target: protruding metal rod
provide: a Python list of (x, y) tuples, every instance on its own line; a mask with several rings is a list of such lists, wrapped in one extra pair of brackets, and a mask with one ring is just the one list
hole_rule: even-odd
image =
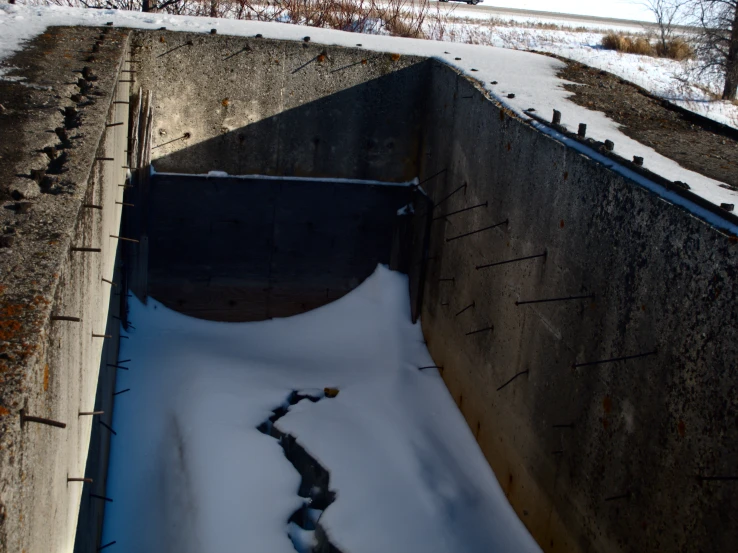
[(607, 359), (590, 362), (582, 363), (575, 363), (571, 366), (574, 368), (586, 366), (591, 366), (595, 365), (628, 360), (638, 358), (649, 356), (657, 354), (657, 350), (653, 350), (653, 351), (645, 353), (638, 354)]
[(125, 124), (124, 122), (118, 122), (114, 123), (106, 124), (106, 126), (107, 128), (112, 127), (121, 126)]
[(465, 237), (498, 227), (503, 225), (507, 225), (509, 221), (506, 219), (505, 221), (496, 224), (472, 231), (459, 235), (450, 238), (446, 238), (446, 242), (457, 240)]
[(473, 301), (472, 303), (462, 309), (458, 312), (457, 312), (455, 316), (458, 316), (470, 309), (475, 307), (475, 302)]
[(113, 364), (106, 364), (107, 367), (112, 367), (124, 370), (129, 370), (129, 367), (121, 366), (123, 365)]
[(113, 396), (116, 396), (127, 392), (130, 391), (130, 388), (128, 388), (114, 393)]
[(580, 138), (585, 138), (586, 136), (587, 129), (587, 125), (583, 123), (580, 123), (578, 127), (578, 133), (577, 133)]
[(494, 329), (494, 325), (480, 329), (472, 331), (466, 333), (466, 336), (472, 335), (483, 332), (488, 331), (493, 331)]
[(132, 188), (135, 186), (131, 185), (123, 184), (119, 184), (118, 187), (128, 188)]
[(111, 238), (119, 239), (120, 240), (127, 241), (135, 243), (139, 243), (139, 240), (115, 235), (110, 235)]
[(511, 263), (543, 257), (545, 258), (547, 256), (547, 252), (543, 252), (542, 254), (538, 254), (509, 260), (476, 266), (477, 271), (478, 270)]
[(596, 296), (593, 294), (588, 295), (576, 296), (563, 297), (559, 298), (541, 299), (537, 300), (517, 301), (515, 303), (516, 306), (521, 305), (530, 304), (551, 302), (564, 301), (576, 300), (581, 299), (592, 299)]
[(117, 543), (117, 541), (113, 541), (111, 542), (110, 542), (97, 548), (97, 551), (100, 551)]
[(68, 477), (67, 480), (69, 482), (80, 482), (93, 483), (93, 479), (91, 478), (77, 477)]
[(101, 338), (112, 338), (112, 335), (106, 334), (97, 334), (93, 333), (92, 336), (92, 337)]
[(448, 168), (445, 168), (429, 177), (418, 183), (418, 187), (419, 186), (442, 174), (446, 172)]
[(95, 160), (98, 161), (113, 161), (116, 159), (112, 157), (96, 157)]
[(23, 425), (27, 422), (32, 422), (46, 425), (64, 429), (67, 425), (64, 423), (45, 418), (38, 417), (26, 415), (24, 409), (21, 409), (20, 412), (21, 425)]
[(101, 278), (101, 281), (109, 284), (115, 287), (117, 287), (117, 283), (114, 282), (110, 280), (103, 278)]
[(62, 321), (81, 322), (82, 320), (81, 318), (77, 317), (70, 316), (56, 315), (52, 315), (51, 318), (52, 321)]
[(433, 221), (447, 218), (447, 217), (461, 213), (482, 207), (488, 207), (488, 201), (483, 203), (468, 207), (447, 213), (433, 218)]
[(465, 183), (450, 193), (433, 206), (433, 210), (445, 202), (450, 198), (461, 190), (467, 188), (467, 184)]
[(123, 104), (128, 105), (131, 103), (128, 101), (114, 101), (113, 104)]
[(157, 58), (163, 57), (164, 56), (176, 50), (185, 46), (191, 46), (194, 44), (192, 40), (190, 40), (185, 43), (179, 45), (157, 56)]
[(161, 144), (152, 147), (151, 150), (156, 149), (172, 143), (181, 140), (188, 139), (191, 137), (191, 133), (187, 132), (181, 136), (173, 139)]
[(79, 411), (78, 416), (93, 416), (100, 415), (104, 414), (104, 411), (94, 411), (90, 412), (80, 412)]
[(117, 435), (117, 432), (114, 431), (112, 427), (111, 427), (106, 423), (100, 419), (98, 419), (98, 422), (108, 430), (114, 435)]
[(86, 208), (102, 210), (104, 208), (100, 205), (92, 204), (83, 204), (82, 208)]
[(89, 497), (106, 501), (107, 502), (113, 502), (113, 499), (100, 495), (91, 493), (90, 492)]
[(123, 202), (117, 201), (115, 203), (116, 205), (120, 205), (130, 207), (134, 207), (134, 204), (130, 203)]
[(119, 359), (118, 364), (126, 363), (131, 361), (131, 359), (126, 359), (124, 360), (120, 360)]
[(561, 122), (561, 112), (557, 110), (554, 109), (553, 112), (552, 123), (555, 124), (560, 124)]
[(70, 251), (83, 252), (97, 252), (97, 253), (101, 252), (101, 248), (80, 247), (76, 247), (74, 246), (70, 248)]
[(525, 370), (520, 372), (516, 374), (511, 378), (499, 387), (498, 386), (497, 391), (500, 391), (516, 379), (522, 375), (530, 373), (529, 372), (529, 370)]

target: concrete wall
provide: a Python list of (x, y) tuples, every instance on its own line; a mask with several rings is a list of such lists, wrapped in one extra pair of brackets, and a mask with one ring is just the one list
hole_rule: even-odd
[[(422, 178), (447, 168), (447, 172), (425, 185), (436, 203), (464, 184), (468, 185), (435, 209), (434, 216), (485, 202), (489, 205), (433, 222), (422, 321), (430, 351), (514, 508), (545, 551), (732, 551), (738, 547), (738, 498), (734, 480), (706, 480), (702, 477), (735, 477), (738, 464), (738, 377), (737, 247), (737, 241), (507, 114), (465, 78), (440, 63), (434, 63)], [(518, 305), (514, 302), (591, 294), (592, 299)], [(658, 353), (624, 361), (578, 367), (573, 364), (654, 352)], [(548, 256), (479, 270), (476, 266), (544, 253)], [(447, 239), (508, 220), (507, 224), (457, 240)]]
[[(106, 333), (111, 286), (101, 279), (112, 279), (118, 239), (109, 236), (119, 234), (121, 187), (125, 177), (129, 89), (120, 73), (129, 34), (119, 30), (51, 28), (32, 42), (27, 49), (8, 61), (26, 81), (0, 84), (5, 112), (0, 117), (3, 152), (0, 176), (3, 188), (0, 227), (3, 231), (0, 267), (0, 368), (2, 379), (0, 398), (0, 551), (72, 551), (83, 484), (66, 482), (68, 477), (84, 477), (93, 417), (79, 417), (78, 412), (93, 410), (104, 338), (93, 337), (93, 333)], [(28, 422), (21, 426), (21, 409), (29, 415), (52, 419), (67, 424), (65, 429)], [(52, 321), (52, 315), (75, 317), (82, 321)], [(71, 251), (75, 245), (100, 249), (96, 252)]]
[(378, 263), (390, 263), (398, 209), (412, 202), (413, 192), (407, 185), (388, 185), (357, 182), (292, 179), (200, 177), (158, 173), (151, 178), (148, 199), (148, 294), (173, 309), (195, 317), (226, 321), (252, 321), (292, 315), (314, 309), (341, 297), (357, 286), (374, 271)]
[(158, 172), (203, 173), (216, 169), (237, 175), (252, 174), (347, 178), (403, 182), (416, 177), (429, 64), (425, 60), (310, 43), (165, 32), (135, 33), (133, 54), (137, 62), (136, 87), (154, 92), (154, 145), (151, 162)]

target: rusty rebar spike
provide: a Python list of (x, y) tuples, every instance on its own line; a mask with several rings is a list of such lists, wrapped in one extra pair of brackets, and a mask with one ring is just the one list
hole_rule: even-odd
[(139, 240), (115, 235), (110, 235), (111, 238), (119, 239), (120, 240), (127, 241), (135, 243), (139, 243)]
[(433, 221), (441, 219), (445, 219), (447, 217), (468, 211), (482, 207), (488, 207), (488, 202), (485, 201), (484, 203), (475, 205), (454, 211), (438, 216), (433, 218)]
[(509, 260), (476, 266), (476, 270), (484, 269), (496, 266), (501, 265), (542, 257), (545, 258), (547, 257), (547, 253), (545, 250), (542, 254), (538, 254)]
[(495, 330), (493, 325), (491, 326), (476, 330), (465, 333), (466, 336), (468, 336), (476, 334), (487, 331), (491, 331)]
[(654, 351), (644, 353), (601, 360), (591, 362), (579, 363), (575, 363), (571, 366), (574, 368), (586, 366), (590, 366), (615, 362), (624, 361), (658, 354), (658, 349), (652, 350)]
[(109, 425), (100, 419), (98, 419), (99, 424), (103, 426), (114, 435), (117, 435), (117, 432), (113, 430), (113, 428), (109, 426)]
[(499, 387), (498, 386), (497, 391), (500, 391), (520, 376), (525, 374), (529, 374), (529, 370), (525, 370), (520, 372), (516, 374), (511, 378)]
[(27, 422), (33, 422), (46, 425), (64, 429), (67, 425), (61, 422), (39, 417), (31, 416), (25, 414), (25, 410), (21, 408), (20, 413), (21, 425), (23, 426)]
[(115, 287), (117, 287), (117, 283), (114, 282), (110, 280), (103, 278), (101, 278), (101, 281), (111, 285)]
[(78, 416), (93, 416), (100, 415), (104, 414), (104, 411), (94, 411), (90, 412), (80, 412), (79, 411)]
[(134, 207), (134, 204), (130, 203), (128, 203), (116, 201), (115, 203), (118, 205), (120, 205), (130, 207)]
[(442, 169), (442, 170), (419, 182), (417, 186), (419, 186), (442, 174), (446, 172), (447, 170), (446, 168)]
[(93, 479), (91, 478), (77, 477), (68, 477), (66, 482), (80, 482), (93, 483)]
[(82, 319), (78, 317), (59, 315), (52, 315), (51, 318), (52, 321), (61, 321), (80, 322), (83, 320)]
[(596, 295), (592, 294), (588, 294), (590, 295), (573, 296), (545, 299), (534, 300), (520, 301), (516, 301), (515, 304), (516, 306), (528, 304), (543, 303), (574, 300), (583, 299), (594, 299)]
[(505, 221), (479, 229), (458, 235), (450, 238), (446, 238), (446, 242), (457, 240), (472, 235), (480, 233), (484, 231), (496, 228), (503, 225), (506, 225), (510, 222), (506, 219)]
[(92, 336), (92, 337), (101, 338), (112, 338), (112, 335), (104, 334), (97, 334), (93, 333)]
[(466, 311), (470, 309), (475, 307), (475, 301), (472, 302), (472, 303), (465, 307), (455, 314), (455, 316), (459, 316), (460, 315)]
[(70, 251), (85, 252), (90, 252), (97, 253), (101, 252), (101, 248), (80, 247), (76, 247), (74, 246), (70, 248)]

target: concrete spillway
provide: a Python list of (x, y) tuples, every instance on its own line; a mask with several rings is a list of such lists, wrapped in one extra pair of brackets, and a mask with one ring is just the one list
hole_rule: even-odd
[[(154, 297), (184, 313), (219, 320), (257, 320), (303, 312), (346, 294), (383, 261), (410, 274), (412, 303), (437, 366), (516, 512), (545, 551), (733, 550), (738, 542), (738, 530), (731, 522), (738, 510), (734, 484), (738, 439), (735, 361), (738, 357), (737, 261), (735, 239), (531, 126), (492, 101), (477, 84), (439, 61), (310, 44), (176, 33), (66, 30), (32, 45), (64, 60), (61, 40), (71, 32), (87, 50), (116, 36), (104, 67), (95, 66), (95, 105), (78, 103), (83, 139), (71, 154), (79, 193), (60, 209), (65, 246), (97, 246), (111, 235), (132, 238), (117, 256), (126, 269), (115, 292)], [(41, 352), (22, 366), (40, 376), (51, 365), (50, 392), (15, 389), (6, 405), (72, 421), (95, 398), (101, 349), (82, 340), (106, 322), (110, 290), (97, 286), (112, 273), (117, 243), (104, 242), (106, 261), (97, 265), (66, 250), (56, 250), (49, 271), (76, 277), (49, 280), (46, 313), (83, 313), (84, 332), (53, 326), (44, 318), (44, 331), (29, 335)], [(13, 517), (26, 513), (27, 526), (4, 521), (3, 539), (10, 549), (53, 550), (58, 539), (40, 531), (45, 512), (58, 512), (48, 524), (71, 541), (79, 496), (67, 489), (66, 474), (83, 471), (91, 425), (80, 424), (73, 445), (56, 435), (4, 425), (13, 449), (3, 449), (4, 504)], [(90, 552), (97, 544), (100, 504), (91, 502), (85, 486), (76, 549)], [(97, 202), (101, 189), (124, 220), (120, 234), (114, 217), (96, 223), (82, 205)], [(104, 482), (105, 428), (93, 424), (91, 460)], [(101, 377), (96, 407), (111, 408), (114, 377)], [(191, 176), (211, 171), (286, 178), (278, 180)], [(72, 64), (58, 66), (61, 81), (88, 64), (87, 52)], [(398, 185), (419, 177), (424, 193)], [(11, 283), (18, 304), (31, 292)], [(414, 205), (414, 216), (397, 217), (399, 207)], [(127, 131), (127, 148), (109, 133)], [(18, 214), (20, 225), (32, 224), (32, 216)], [(22, 470), (10, 469), (12, 458), (22, 459)], [(38, 205), (52, 204), (52, 195), (44, 194)]]

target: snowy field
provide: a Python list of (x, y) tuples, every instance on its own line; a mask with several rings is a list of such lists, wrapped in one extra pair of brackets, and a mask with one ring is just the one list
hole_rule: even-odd
[(169, 310), (152, 300), (145, 306), (131, 299), (130, 319), (136, 327), (121, 344), (121, 357), (131, 359), (129, 371), (118, 371), (118, 389), (131, 389), (116, 398), (107, 495), (115, 500), (106, 506), (103, 543), (116, 542), (115, 551), (292, 553), (306, 550), (315, 536), (288, 523), (289, 517), (307, 500), (298, 496), (300, 475), (287, 460), (277, 440), (256, 430), (294, 390), (321, 398), (325, 387), (337, 388), (337, 397), (299, 402), (275, 424), (280, 431), (292, 435), (330, 474), (330, 488), (337, 496), (327, 509), (311, 513), (328, 535), (332, 544), (345, 553), (487, 553), (540, 551), (512, 509), (436, 369), (417, 369), (434, 364), (423, 343), (421, 326), (411, 324), (406, 276), (381, 267), (353, 292), (334, 303), (302, 315), (256, 323), (220, 323), (193, 319)]
[[(521, 50), (530, 50), (550, 53), (610, 72), (678, 105), (729, 126), (738, 128), (738, 103), (714, 99), (721, 93), (721, 84), (712, 74), (699, 75), (696, 71), (697, 63), (691, 60), (681, 61), (605, 50), (601, 46), (602, 37), (609, 31), (620, 32), (633, 36), (648, 34), (648, 29), (640, 25), (587, 24), (583, 27), (581, 22), (562, 23), (559, 19), (536, 18), (517, 16), (500, 18), (468, 13), (462, 8), (454, 10), (444, 26), (444, 32), (436, 37), (444, 41), (476, 44)], [(560, 28), (544, 28), (548, 26)]]
[[(206, 18), (108, 10), (97, 10), (53, 7), (33, 7), (0, 4), (0, 61), (23, 47), (24, 42), (42, 33), (49, 25), (103, 25), (109, 21), (118, 26), (148, 29), (156, 29), (163, 26), (170, 30), (209, 33), (214, 27), (219, 33), (240, 36), (253, 36), (258, 33), (266, 38), (300, 40), (308, 33), (314, 42), (330, 45), (354, 46), (361, 40), (362, 47), (369, 50), (438, 58), (478, 80), (491, 96), (524, 118), (526, 108), (534, 108), (544, 116), (556, 109), (562, 112), (564, 124), (575, 131), (579, 123), (587, 123), (589, 137), (601, 141), (608, 139), (615, 143), (615, 152), (627, 159), (637, 156), (645, 158), (645, 167), (670, 180), (688, 183), (693, 192), (715, 203), (738, 203), (738, 193), (720, 187), (719, 182), (686, 169), (622, 133), (618, 125), (600, 112), (592, 111), (568, 101), (569, 93), (561, 87), (564, 83), (556, 74), (564, 64), (552, 58), (518, 50), (481, 45), (395, 37), (352, 33), (322, 28), (311, 28), (283, 23)], [(738, 228), (665, 190), (643, 183), (656, 193), (687, 208), (699, 216), (733, 232), (738, 232)], [(613, 170), (633, 179), (633, 172), (610, 161), (605, 161)], [(534, 124), (543, 131), (565, 141), (557, 132), (539, 124)], [(0, 66), (0, 78), (13, 68)], [(515, 98), (509, 98), (507, 94), (515, 94)], [(35, 83), (18, 83), (31, 86)], [(585, 149), (589, 155), (597, 156)]]

